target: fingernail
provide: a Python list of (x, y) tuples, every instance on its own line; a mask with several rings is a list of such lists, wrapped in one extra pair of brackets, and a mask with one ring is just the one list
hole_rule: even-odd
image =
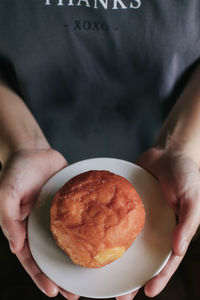
[(128, 294), (128, 298), (127, 296), (126, 300), (132, 300), (133, 298), (132, 292), (129, 296)]
[(53, 297), (57, 296), (58, 292), (58, 288), (59, 287), (55, 286), (52, 288), (52, 293)]
[[(81, 297), (79, 296), (77, 296), (77, 295), (72, 298), (73, 300), (77, 300)], [(67, 299), (68, 299), (68, 298), (67, 297)]]
[[(125, 299), (128, 300), (132, 300), (133, 298), (132, 294), (127, 294), (129, 295), (125, 295)], [(120, 300), (120, 297), (116, 297), (116, 300)]]
[(14, 253), (14, 247), (15, 249), (14, 243), (11, 239), (9, 242), (11, 252)]
[(184, 240), (181, 245), (180, 248), (181, 255), (184, 255), (187, 249), (188, 244), (186, 240)]
[(41, 291), (46, 295), (47, 295), (46, 291), (42, 288), (40, 288)]
[(57, 287), (53, 287), (50, 292), (48, 292), (44, 289), (40, 287), (41, 291), (46, 295), (49, 297), (53, 297), (57, 296), (58, 292), (58, 288)]
[(67, 296), (65, 296), (67, 300), (68, 299), (73, 300), (77, 300), (81, 297), (77, 295), (74, 295), (69, 297)]

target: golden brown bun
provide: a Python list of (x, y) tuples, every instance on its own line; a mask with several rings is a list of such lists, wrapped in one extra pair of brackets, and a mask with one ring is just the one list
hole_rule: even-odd
[(51, 225), (50, 225), (52, 233), (58, 245), (67, 253), (74, 263), (85, 267), (98, 268), (110, 263), (121, 256), (131, 245), (135, 238), (141, 231), (144, 225), (145, 219), (145, 211), (141, 199), (129, 181), (122, 177), (108, 171), (100, 171), (92, 170), (78, 175), (70, 179), (56, 194), (53, 200), (50, 212)]

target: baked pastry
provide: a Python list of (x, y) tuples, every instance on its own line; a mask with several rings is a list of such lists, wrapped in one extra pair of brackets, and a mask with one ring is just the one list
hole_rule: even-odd
[(143, 204), (139, 196), (129, 181), (122, 177), (108, 171), (100, 170), (92, 170), (80, 174), (70, 179), (56, 194), (53, 199), (50, 211), (50, 225), (51, 231), (59, 247), (66, 252), (74, 263), (89, 268), (98, 268), (110, 263), (123, 255), (126, 250), (130, 247), (134, 240), (141, 231), (144, 225), (145, 219), (145, 212)]

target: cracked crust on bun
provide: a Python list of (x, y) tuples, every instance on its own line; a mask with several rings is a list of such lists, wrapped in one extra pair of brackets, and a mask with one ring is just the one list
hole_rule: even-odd
[(108, 171), (102, 170), (92, 170), (80, 174), (72, 178), (61, 187), (54, 197), (52, 203), (50, 211), (50, 228), (56, 242), (61, 249), (66, 252), (74, 263), (89, 268), (99, 268), (121, 257), (124, 253), (131, 245), (143, 228), (145, 221), (145, 212), (143, 204), (139, 196), (130, 182), (123, 177)]

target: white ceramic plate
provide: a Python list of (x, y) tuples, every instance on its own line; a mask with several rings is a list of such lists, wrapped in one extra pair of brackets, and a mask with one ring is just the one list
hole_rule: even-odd
[[(158, 182), (148, 173), (143, 169), (132, 163), (123, 160), (112, 158), (94, 158), (75, 163), (67, 167), (55, 175), (46, 183), (42, 189), (37, 202), (29, 218), (28, 227), (28, 235), (31, 252), (36, 262), (42, 271), (59, 286), (68, 291), (85, 297), (94, 298), (110, 298), (126, 294), (142, 286), (162, 269), (168, 260), (171, 253), (171, 244), (172, 232), (175, 226), (175, 216), (173, 212), (169, 207), (163, 197)], [(75, 265), (68, 257), (56, 244), (49, 229), (49, 211), (52, 198), (58, 189), (73, 176), (92, 169), (95, 170), (108, 170), (127, 178), (133, 185), (140, 196), (144, 204), (146, 212), (146, 220), (144, 229), (131, 246), (121, 258), (108, 265), (98, 269), (85, 268)]]

